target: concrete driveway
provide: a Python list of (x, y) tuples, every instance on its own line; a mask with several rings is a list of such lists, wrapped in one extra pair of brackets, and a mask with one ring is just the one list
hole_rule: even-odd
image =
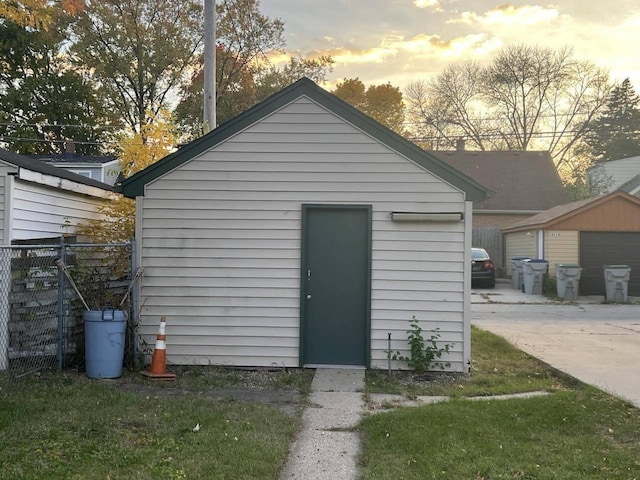
[(527, 295), (511, 288), (510, 284), (499, 282), (495, 289), (472, 289), (472, 323), (481, 328), (502, 336), (520, 349), (577, 378), (613, 394), (631, 401), (640, 409), (640, 298), (630, 298), (630, 304), (602, 304), (603, 297), (579, 297), (576, 303), (553, 302), (542, 296)]

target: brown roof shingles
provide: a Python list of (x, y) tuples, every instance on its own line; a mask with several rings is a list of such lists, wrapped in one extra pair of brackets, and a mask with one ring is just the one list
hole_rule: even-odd
[(528, 218), (503, 229), (503, 233), (521, 230), (532, 228), (548, 228), (567, 218), (574, 216), (617, 198), (622, 198), (640, 207), (640, 199), (619, 189), (611, 193), (572, 202), (554, 207), (546, 211)]
[(543, 211), (555, 206), (569, 201), (569, 197), (563, 186), (552, 159), (548, 152), (534, 151), (521, 152), (517, 151), (432, 151), (431, 153), (494, 192), (491, 197), (481, 202), (474, 202), (474, 210), (517, 211)]
[(602, 197), (595, 197), (597, 198), (592, 198), (580, 200), (556, 206), (549, 209), (543, 212), (511, 225), (505, 230), (527, 226), (540, 225), (546, 224), (554, 220), (581, 208), (591, 203), (596, 199)]

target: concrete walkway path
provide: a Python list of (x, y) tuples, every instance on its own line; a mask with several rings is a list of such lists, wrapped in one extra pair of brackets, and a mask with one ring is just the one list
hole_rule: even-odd
[(640, 408), (640, 298), (629, 297), (629, 304), (603, 304), (603, 297), (580, 297), (573, 303), (556, 302), (541, 296), (528, 295), (513, 289), (507, 283), (498, 283), (493, 290), (474, 290), (472, 294), (472, 324), (503, 337), (518, 348), (567, 373), (584, 382), (630, 401)]
[(310, 406), (303, 412), (303, 427), (292, 448), (282, 479), (318, 480), (335, 479), (348, 480), (357, 478), (357, 462), (361, 447), (359, 434), (348, 430), (358, 425), (364, 410), (363, 394), (365, 370), (345, 369), (328, 369), (318, 368), (311, 385)]

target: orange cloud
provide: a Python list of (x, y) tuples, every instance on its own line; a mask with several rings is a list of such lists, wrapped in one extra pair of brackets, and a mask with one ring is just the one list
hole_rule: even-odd
[[(305, 52), (304, 57), (313, 58), (329, 54), (334, 60), (336, 65), (352, 65), (381, 64), (393, 58), (412, 58), (416, 61), (431, 61), (437, 59), (448, 59), (467, 55), (471, 53), (477, 56), (484, 56), (501, 47), (503, 43), (495, 37), (482, 33), (463, 36), (451, 39), (444, 39), (437, 35), (429, 35), (421, 34), (408, 38), (392, 34), (384, 36), (380, 42), (379, 46), (365, 49), (352, 49), (345, 47), (319, 49), (312, 52)], [(271, 57), (273, 63), (284, 60), (284, 55), (279, 58)]]

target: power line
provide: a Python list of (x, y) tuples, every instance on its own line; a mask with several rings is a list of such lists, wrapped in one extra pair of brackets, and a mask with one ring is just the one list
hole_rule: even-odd
[(5, 122), (0, 122), (0, 126), (11, 127), (26, 127), (49, 128), (72, 128), (95, 129), (124, 129), (127, 127), (124, 125), (90, 125), (68, 124), (55, 124), (39, 123)]
[[(45, 143), (58, 143), (65, 144), (68, 140), (51, 139), (31, 138), (4, 136), (3, 136), (0, 135), (0, 142), (12, 142)], [(98, 145), (119, 144), (115, 141), (83, 141), (73, 140), (73, 143), (77, 145)]]

